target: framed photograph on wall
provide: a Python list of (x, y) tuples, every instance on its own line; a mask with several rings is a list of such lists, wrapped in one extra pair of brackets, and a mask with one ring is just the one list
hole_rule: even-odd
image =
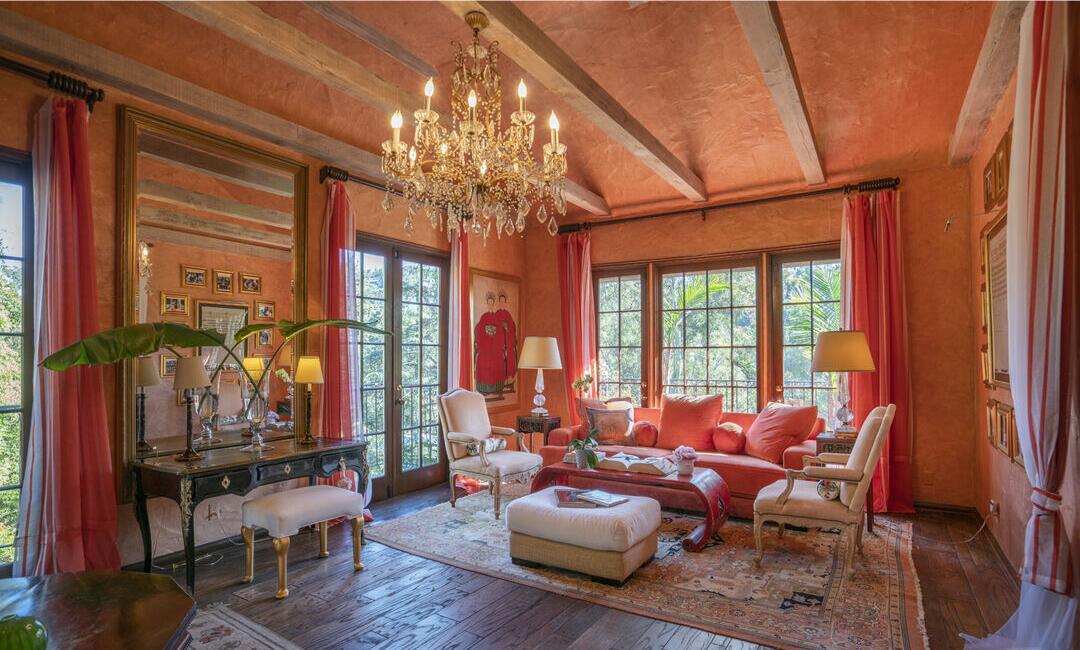
[(175, 376), (178, 358), (170, 353), (162, 353), (159, 358), (160, 362), (160, 368), (159, 370), (161, 377), (171, 377)]
[(239, 292), (250, 294), (262, 294), (262, 277), (258, 275), (243, 273), (238, 273), (239, 283)]
[(994, 443), (995, 447), (1006, 455), (1011, 457), (1011, 437), (1010, 430), (1013, 417), (1013, 411), (1012, 407), (1000, 402), (995, 403)]
[(208, 273), (207, 268), (187, 265), (181, 265), (181, 285), (187, 287), (206, 288), (208, 285)]
[(996, 204), (995, 183), (994, 176), (993, 159), (984, 170), (983, 180), (984, 198), (984, 211), (989, 212)]
[(1022, 451), (1020, 445), (1016, 421), (1016, 415), (1015, 410), (1011, 410), (1009, 416), (1009, 427), (1010, 455), (1014, 463), (1023, 467), (1025, 466)]
[(473, 346), (473, 358), (474, 388), (485, 396), (490, 412), (517, 409), (519, 402), (519, 373), (517, 364), (521, 341), (520, 316), (522, 312), (520, 279), (514, 276), (487, 272), (473, 269), (470, 278), (471, 326)]
[(216, 294), (232, 294), (235, 292), (234, 281), (235, 276), (233, 272), (224, 270), (214, 269), (213, 274), (213, 283), (212, 291)]
[(261, 301), (257, 300), (254, 301), (255, 313), (255, 320), (266, 321), (272, 321), (276, 319), (275, 303), (270, 301)]
[(989, 223), (982, 232), (983, 267), (986, 275), (985, 282), (987, 288), (984, 309), (988, 324), (987, 343), (991, 373), (990, 378), (993, 387), (1006, 388), (1009, 384), (1008, 321), (1007, 306), (1006, 229), (1007, 216), (1004, 212)]
[(987, 436), (992, 445), (995, 438), (996, 412), (997, 401), (992, 399), (986, 401), (985, 419)]
[(988, 388), (992, 388), (990, 360), (988, 348), (985, 344), (980, 348), (981, 371), (981, 376), (983, 385)]
[(160, 311), (162, 316), (188, 316), (190, 312), (190, 297), (185, 294), (174, 293), (162, 291)]

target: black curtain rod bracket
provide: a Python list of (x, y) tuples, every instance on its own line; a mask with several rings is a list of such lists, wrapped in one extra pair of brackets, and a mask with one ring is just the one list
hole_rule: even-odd
[[(344, 169), (337, 167), (326, 165), (320, 168), (319, 178), (321, 183), (326, 182), (327, 178), (344, 182), (352, 182), (381, 191), (387, 191), (387, 187), (383, 184), (352, 174)], [(396, 188), (391, 187), (388, 191), (397, 196), (402, 196), (402, 191)]]
[(725, 203), (721, 202), (702, 206), (694, 206), (671, 211), (653, 213), (610, 219), (569, 224), (559, 227), (560, 235), (598, 227), (616, 225), (662, 218), (690, 215), (696, 215), (704, 222), (707, 213), (711, 211), (732, 208), (840, 193), (879, 191), (886, 189), (896, 189), (902, 180), (898, 177), (890, 177), (833, 187), (806, 191), (798, 193), (755, 198)]
[(54, 70), (47, 72), (5, 57), (0, 57), (0, 67), (45, 83), (48, 87), (62, 93), (84, 100), (90, 112), (92, 112), (95, 104), (103, 100), (106, 92), (100, 88), (93, 88), (85, 81)]

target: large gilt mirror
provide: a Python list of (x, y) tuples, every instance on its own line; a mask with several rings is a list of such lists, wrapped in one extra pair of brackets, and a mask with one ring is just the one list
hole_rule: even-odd
[[(128, 107), (120, 110), (121, 149), (119, 179), (122, 256), (120, 273), (121, 323), (174, 322), (197, 328), (214, 328), (230, 339), (245, 324), (305, 318), (305, 280), (307, 165)], [(185, 448), (186, 404), (172, 385), (177, 356), (163, 350), (151, 359), (124, 363), (118, 376), (122, 460), (175, 453)], [(193, 417), (196, 431), (203, 434), (202, 448), (248, 445), (251, 439), (244, 413), (249, 389), (238, 366), (220, 347), (178, 351), (201, 356), (213, 380), (213, 418)], [(294, 437), (293, 392), (289, 380), (294, 356), (302, 352), (303, 340), (293, 340), (276, 358), (268, 378), (267, 404), (274, 417), (268, 418), (264, 436), (269, 441)], [(259, 332), (243, 342), (236, 352), (241, 356), (268, 358), (282, 342), (277, 332)], [(142, 399), (145, 409), (136, 409)]]

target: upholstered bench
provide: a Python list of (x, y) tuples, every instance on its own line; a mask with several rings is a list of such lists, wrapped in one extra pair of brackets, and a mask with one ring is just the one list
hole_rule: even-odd
[(361, 495), (342, 488), (326, 485), (319, 485), (288, 490), (249, 500), (242, 504), (242, 535), (245, 543), (246, 563), (244, 582), (253, 581), (254, 559), (254, 528), (259, 527), (266, 529), (271, 538), (277, 558), (278, 576), (277, 599), (288, 597), (287, 578), (287, 556), (291, 537), (302, 527), (315, 524), (319, 524), (320, 544), (319, 558), (328, 557), (327, 532), (329, 520), (344, 517), (351, 519), (352, 531), (354, 570), (364, 569), (361, 560), (361, 537), (363, 525), (363, 500)]
[(651, 561), (657, 550), (657, 534), (661, 523), (660, 504), (652, 498), (629, 496), (627, 502), (608, 508), (558, 508), (554, 487), (552, 487), (517, 499), (507, 506), (505, 517), (510, 534), (510, 556), (515, 564), (527, 566), (545, 566), (566, 569), (585, 574), (600, 582), (619, 585), (625, 582), (635, 570)]

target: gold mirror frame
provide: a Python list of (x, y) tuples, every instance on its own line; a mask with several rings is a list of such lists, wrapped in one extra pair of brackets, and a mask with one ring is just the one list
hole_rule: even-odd
[[(135, 301), (137, 262), (136, 202), (137, 198), (137, 156), (136, 139), (138, 132), (152, 133), (187, 142), (222, 156), (237, 158), (284, 171), (293, 176), (294, 217), (292, 258), (293, 282), (292, 320), (304, 320), (307, 316), (307, 286), (308, 168), (306, 164), (193, 127), (128, 106), (121, 106), (118, 112), (118, 162), (117, 185), (118, 209), (117, 215), (120, 234), (120, 265), (117, 284), (118, 327), (136, 323)], [(118, 492), (124, 502), (131, 499), (131, 484), (128, 466), (135, 458), (135, 360), (128, 360), (118, 364), (116, 405), (119, 440), (114, 440), (114, 462)], [(293, 342), (293, 354), (304, 354), (306, 337), (302, 333)], [(294, 418), (294, 428), (298, 436), (305, 434), (303, 418)]]

